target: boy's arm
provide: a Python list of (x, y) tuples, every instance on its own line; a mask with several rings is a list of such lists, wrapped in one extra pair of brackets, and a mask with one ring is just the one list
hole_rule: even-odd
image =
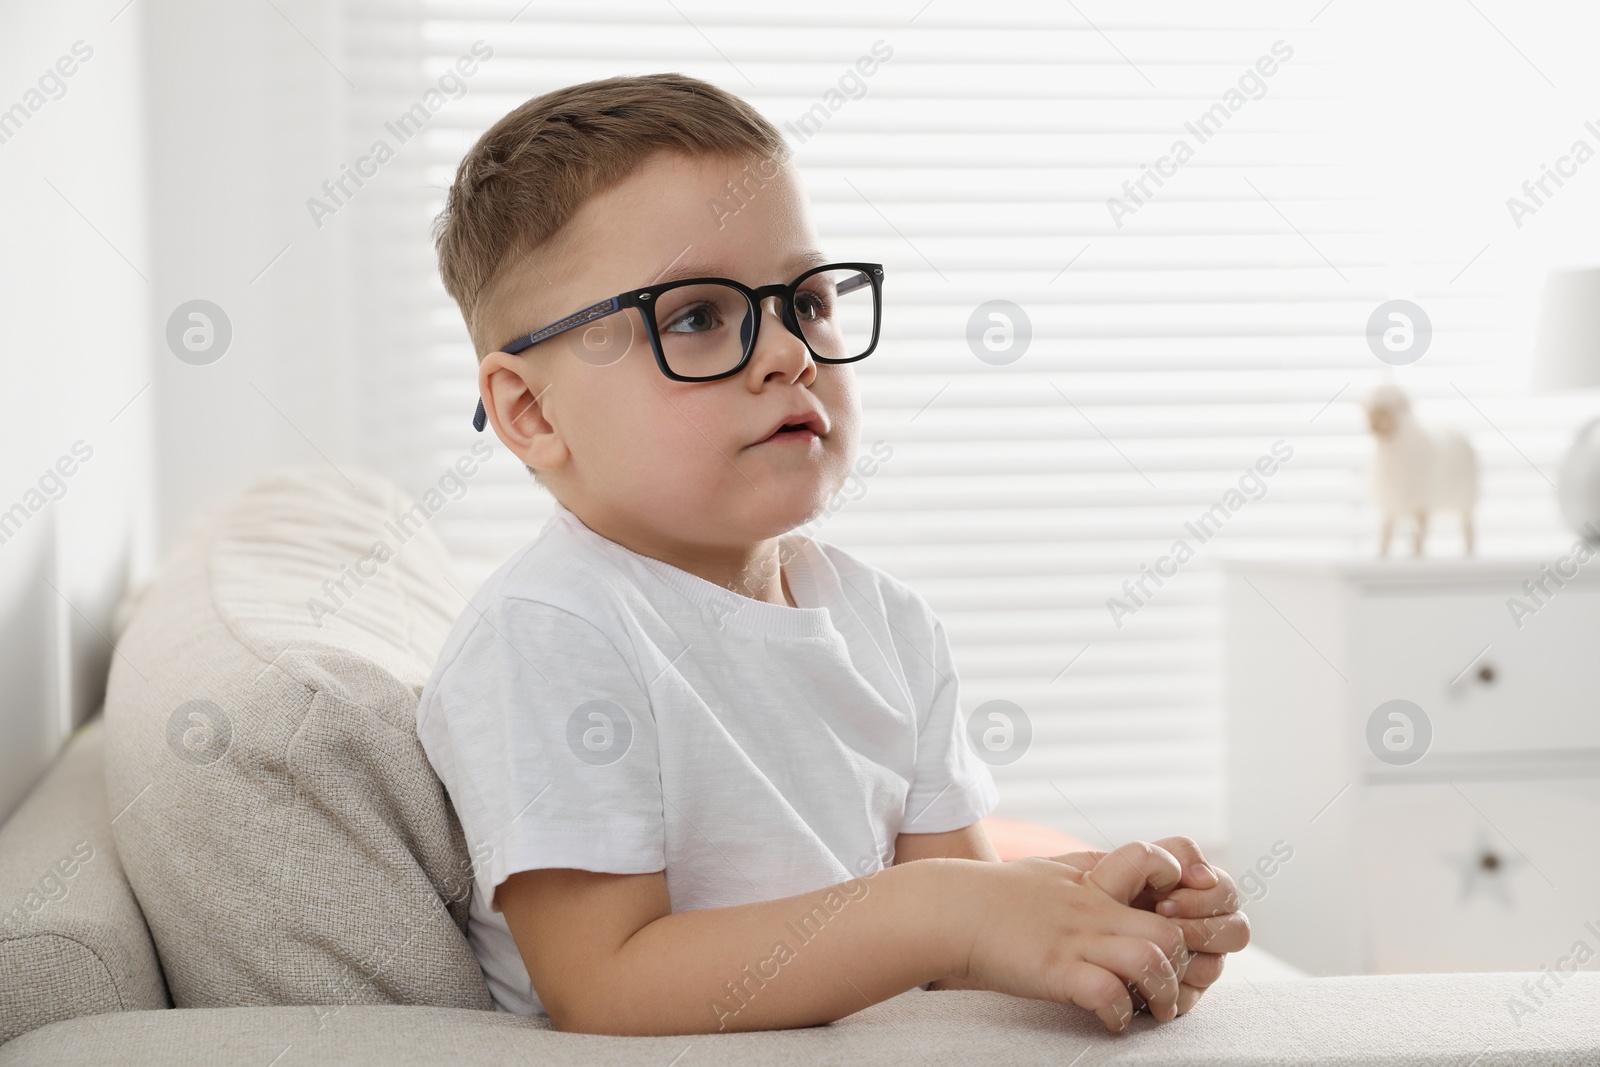
[[(998, 855), (978, 821), (967, 827), (943, 833), (902, 833), (897, 835), (894, 862), (896, 866), (918, 860), (934, 858), (958, 858), (991, 862), (1001, 862)], [(928, 985), (928, 990), (973, 989), (983, 988), (978, 983), (947, 975), (939, 978)]]
[(672, 913), (664, 873), (617, 875), (562, 868), (522, 871), (502, 882), (496, 895), (542, 1003), (557, 1030), (615, 1034), (701, 1033), (810, 1026), (836, 1020), (937, 977), (966, 969), (963, 909), (943, 892), (951, 879), (939, 879), (935, 864), (919, 864), (776, 900)]
[(901, 833), (896, 836), (894, 865), (926, 858), (959, 858), (998, 863), (1001, 859), (978, 821), (966, 827), (944, 833)]
[(1181, 877), (1177, 861), (1159, 847), (1137, 842), (1124, 846), (1091, 872), (1039, 857), (1003, 864), (932, 858), (778, 900), (671, 913), (664, 872), (630, 875), (602, 874), (569, 868), (532, 869), (510, 876), (496, 895), (540, 998), (557, 1029), (614, 1034), (682, 1034), (816, 1025), (838, 1019), (941, 975), (972, 975), (993, 991), (1081, 1006), (1096, 1013), (1109, 1030), (1121, 1031), (1133, 1017), (1132, 989), (1161, 1021), (1175, 1017), (1180, 987), (1174, 962), (1186, 949), (1174, 923), (1126, 905), (1149, 885), (1171, 890)]

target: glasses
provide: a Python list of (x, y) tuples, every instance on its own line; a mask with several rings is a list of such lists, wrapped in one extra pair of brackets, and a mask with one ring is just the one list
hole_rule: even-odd
[[(749, 362), (758, 337), (763, 300), (777, 295), (783, 326), (804, 342), (814, 361), (830, 364), (850, 363), (870, 355), (878, 341), (881, 316), (883, 265), (875, 263), (832, 263), (808, 269), (791, 282), (752, 288), (730, 278), (693, 278), (644, 287), (609, 298), (507, 343), (500, 349), (511, 355), (563, 333), (584, 328), (571, 342), (575, 355), (604, 366), (627, 353), (633, 342), (631, 317), (601, 321), (629, 308), (638, 308), (658, 367), (672, 381), (711, 382), (737, 374)], [(487, 420), (481, 398), (473, 418), (474, 429), (482, 432)]]

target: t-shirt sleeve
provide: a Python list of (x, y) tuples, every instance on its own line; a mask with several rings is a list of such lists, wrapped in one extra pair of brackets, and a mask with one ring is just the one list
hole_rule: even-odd
[(993, 811), (998, 804), (998, 793), (987, 765), (978, 756), (967, 739), (965, 718), (961, 714), (959, 680), (944, 627), (930, 609), (927, 616), (932, 620), (931, 667), (933, 678), (931, 697), (919, 713), (924, 717), (919, 728), (914, 782), (909, 792), (901, 833), (938, 833), (964, 828)]
[(648, 873), (665, 869), (664, 827), (655, 723), (649, 702), (630, 661), (602, 629), (575, 614), (541, 602), (504, 598), (485, 609), (450, 661), (440, 667), (424, 695), (418, 729), (426, 752), (449, 793), (474, 861), (477, 886), (494, 911), (494, 889), (514, 872), (542, 868), (573, 868), (605, 873)]

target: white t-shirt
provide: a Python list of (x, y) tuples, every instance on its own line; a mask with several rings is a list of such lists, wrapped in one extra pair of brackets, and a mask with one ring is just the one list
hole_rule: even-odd
[(527, 1015), (544, 1014), (505, 918), (492, 904), (495, 888), (514, 872), (554, 866), (612, 873), (665, 872), (673, 912), (775, 899), (863, 877), (892, 864), (897, 833), (939, 833), (968, 826), (994, 809), (999, 799), (992, 778), (963, 735), (957, 676), (943, 627), (923, 599), (896, 579), (829, 544), (792, 532), (779, 540), (794, 607), (758, 601), (630, 550), (592, 531), (560, 503), (540, 534), (491, 575), (457, 621), (422, 695), (416, 726), (425, 753), (448, 792), (475, 860), (468, 935), (498, 1009)]

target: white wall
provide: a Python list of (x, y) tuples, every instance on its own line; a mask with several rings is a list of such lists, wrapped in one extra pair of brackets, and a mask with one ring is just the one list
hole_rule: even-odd
[[(416, 200), (422, 190), (422, 151), (413, 145), (318, 226), (307, 205), (417, 97), (418, 24), (412, 0), (377, 9), (304, 0), (222, 6), (193, 0), (105, 0), (84, 10), (10, 4), (0, 18), (0, 110), (24, 100), (0, 147), (0, 199), (6, 206), (0, 272), (0, 511), (23, 502), (0, 547), (0, 818), (10, 811), (47, 765), (69, 730), (99, 704), (110, 657), (111, 612), (130, 580), (147, 577), (190, 519), (280, 464), (385, 466), (409, 435), (371, 403), (373, 374), (393, 373), (385, 346), (420, 337), (421, 300), (394, 298), (388, 249), (427, 250), (427, 221), (419, 211), (414, 232), (393, 234), (394, 199)], [(232, 336), (226, 348), (193, 353), (169, 339), (195, 324), (185, 306), (196, 299), (216, 305)], [(79, 440), (91, 455), (50, 501), (26, 493)], [(23, 96), (77, 41), (86, 55), (55, 98)]]
[(282, 461), (339, 462), (346, 456), (350, 393), (338, 353), (348, 344), (342, 317), (339, 232), (312, 228), (303, 202), (324, 179), (344, 80), (320, 50), (339, 63), (332, 24), (339, 5), (209, 4), (194, 0), (147, 3), (151, 213), (159, 221), (152, 242), (154, 330), (160, 345), (168, 315), (190, 300), (203, 299), (219, 305), (231, 326), (231, 343), (215, 362), (190, 365), (163, 348), (155, 354), (155, 393), (159, 539), (166, 546), (194, 513), (244, 488), (266, 468)]
[[(388, 350), (407, 310), (383, 294), (395, 288), (395, 259), (428, 252), (427, 221), (419, 211), (414, 232), (394, 233), (392, 201), (421, 190), (422, 152), (410, 146), (361, 185), (329, 215), (314, 216), (307, 201), (330, 202), (324, 184), (338, 180), (384, 131), (383, 123), (416, 100), (418, 29), (413, 0), (392, 0), (381, 7), (285, 0), (273, 4), (217, 5), (195, 0), (140, 0), (146, 8), (153, 270), (158, 543), (166, 547), (196, 513), (245, 489), (270, 467), (287, 463), (346, 467), (359, 462), (385, 469), (387, 453), (412, 435), (373, 403), (377, 376), (394, 375), (402, 362)], [(231, 325), (232, 342), (219, 359), (199, 366), (168, 352), (162, 335), (174, 310), (197, 298), (219, 305)]]
[(150, 311), (152, 265), (145, 211), (145, 149), (142, 124), (141, 8), (117, 1), (84, 5), (7, 5), (0, 21), (0, 111), (10, 110), (0, 126), (0, 202), (5, 205), (0, 258), (0, 817), (11, 811), (42, 772), (68, 732), (99, 703), (110, 658), (111, 610), (128, 577), (150, 565), (153, 485)]

